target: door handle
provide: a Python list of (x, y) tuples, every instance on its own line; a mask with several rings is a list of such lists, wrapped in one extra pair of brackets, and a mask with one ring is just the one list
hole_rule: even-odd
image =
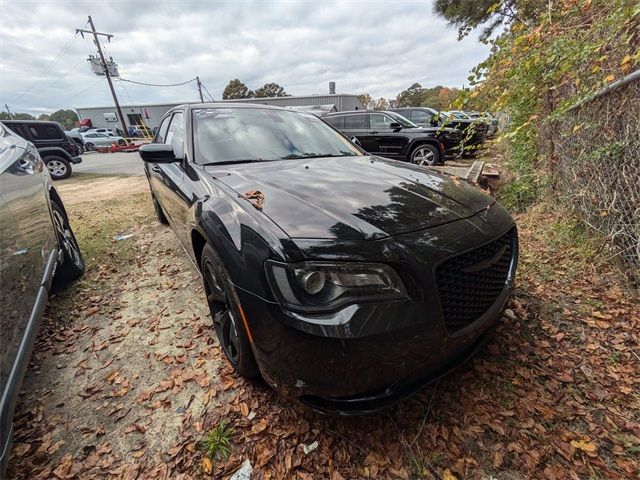
[(380, 132), (376, 131), (371, 131), (368, 133), (372, 134), (376, 134)]
[(156, 172), (161, 173), (161, 169), (158, 165), (154, 165), (151, 167), (152, 171)]

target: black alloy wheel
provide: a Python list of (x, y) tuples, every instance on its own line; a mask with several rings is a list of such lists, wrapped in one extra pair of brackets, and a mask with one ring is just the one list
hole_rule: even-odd
[(258, 376), (259, 372), (248, 336), (243, 323), (237, 294), (228, 274), (217, 254), (210, 245), (206, 244), (202, 252), (201, 269), (206, 297), (216, 333), (221, 346), (226, 356), (234, 368), (244, 377), (251, 378)]
[(52, 284), (51, 293), (56, 293), (62, 291), (83, 274), (85, 270), (85, 264), (76, 238), (68, 221), (67, 217), (62, 209), (56, 202), (52, 201), (52, 218), (58, 241), (59, 248), (62, 253), (62, 259), (57, 265)]

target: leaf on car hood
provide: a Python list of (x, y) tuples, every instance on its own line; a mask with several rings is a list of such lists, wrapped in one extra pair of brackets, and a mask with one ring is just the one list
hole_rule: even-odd
[(239, 196), (247, 200), (258, 210), (262, 210), (264, 203), (264, 194), (260, 191), (256, 190), (252, 190), (244, 193)]

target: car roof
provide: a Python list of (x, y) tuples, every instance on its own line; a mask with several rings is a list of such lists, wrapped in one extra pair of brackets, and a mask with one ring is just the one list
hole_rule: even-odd
[(11, 123), (32, 124), (42, 124), (40, 125), (47, 124), (59, 126), (60, 126), (59, 122), (51, 121), (28, 120), (13, 119), (11, 119), (5, 120), (7, 119), (3, 120), (0, 120), (4, 123)]
[(322, 116), (325, 117), (341, 115), (357, 114), (372, 113), (382, 113), (389, 112), (386, 110), (350, 110), (352, 111), (348, 111), (332, 112)]
[(292, 112), (301, 113), (306, 113), (286, 108), (270, 105), (246, 103), (236, 103), (230, 102), (220, 103), (210, 102), (208, 103), (184, 104), (176, 106), (167, 111), (167, 113), (179, 110), (184, 110), (188, 111), (206, 108), (243, 109), (253, 109), (257, 108)]

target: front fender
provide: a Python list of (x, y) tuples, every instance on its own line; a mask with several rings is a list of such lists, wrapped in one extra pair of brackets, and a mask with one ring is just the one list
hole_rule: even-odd
[(44, 147), (37, 150), (43, 158), (49, 155), (55, 155), (60, 156), (64, 158), (69, 161), (71, 161), (71, 155), (61, 147)]
[(222, 260), (231, 277), (232, 281), (236, 287), (268, 300), (274, 300), (264, 272), (264, 263), (268, 258), (283, 261), (301, 261), (303, 257), (300, 251), (265, 214), (259, 211), (253, 212), (247, 209), (255, 209), (248, 201), (224, 196), (207, 196), (193, 205), (193, 221), (191, 227), (191, 243), (194, 262), (199, 263), (197, 234), (214, 248)]

